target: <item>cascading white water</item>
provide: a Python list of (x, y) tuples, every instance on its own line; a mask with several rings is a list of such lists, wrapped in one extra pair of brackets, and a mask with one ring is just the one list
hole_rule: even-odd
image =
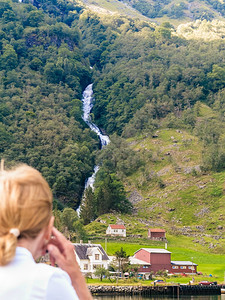
[[(93, 84), (89, 84), (86, 88), (83, 93), (82, 99), (83, 107), (83, 114), (82, 118), (90, 128), (93, 131), (99, 136), (102, 148), (110, 143), (110, 139), (107, 135), (103, 135), (100, 130), (91, 120), (90, 114), (93, 107), (94, 98), (93, 95), (93, 90), (92, 88)], [(96, 175), (100, 167), (97, 165), (94, 167), (94, 171), (92, 175), (86, 181), (85, 185), (85, 189), (89, 187), (89, 186), (93, 188), (94, 183)], [(77, 210), (78, 216), (80, 213), (80, 206)]]
[(93, 131), (99, 136), (101, 143), (101, 145), (102, 147), (108, 145), (110, 141), (109, 137), (107, 135), (103, 135), (100, 130), (95, 124), (91, 122), (90, 113), (93, 107), (93, 100), (94, 102), (93, 92), (92, 88), (93, 84), (89, 84), (83, 93), (82, 101), (83, 103), (83, 114), (82, 118), (91, 129)]

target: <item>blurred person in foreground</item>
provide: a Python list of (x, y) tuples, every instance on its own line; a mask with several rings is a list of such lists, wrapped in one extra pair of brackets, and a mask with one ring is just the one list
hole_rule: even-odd
[[(57, 229), (53, 227), (54, 219), (52, 215), (52, 194), (47, 182), (38, 171), (26, 165), (21, 165), (14, 169), (8, 171), (4, 170), (3, 162), (2, 161), (0, 173), (0, 300), (32, 300), (36, 299), (55, 300), (63, 299), (68, 300), (88, 300), (92, 298), (82, 274), (77, 263), (73, 246)], [(50, 256), (51, 266), (44, 264), (35, 262), (35, 260), (46, 253), (47, 250)], [(60, 267), (54, 267), (55, 263)]]

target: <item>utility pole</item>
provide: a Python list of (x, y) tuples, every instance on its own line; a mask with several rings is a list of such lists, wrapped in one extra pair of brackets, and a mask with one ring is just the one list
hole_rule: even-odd
[(107, 254), (107, 237), (105, 237), (105, 251)]

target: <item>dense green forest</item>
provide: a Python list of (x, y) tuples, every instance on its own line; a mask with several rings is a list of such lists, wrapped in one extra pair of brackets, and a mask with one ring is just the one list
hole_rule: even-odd
[(221, 1), (214, 0), (188, 1), (181, 1), (167, 0), (159, 1), (155, 0), (151, 1), (147, 0), (126, 0), (126, 3), (130, 4), (134, 8), (140, 12), (145, 16), (152, 19), (159, 18), (166, 16), (172, 19), (177, 19), (182, 20), (182, 18), (187, 17), (187, 10), (190, 18), (191, 15), (192, 20), (211, 20), (215, 18), (218, 11), (220, 15), (225, 16), (225, 4)]
[[(85, 179), (91, 174), (94, 163), (94, 152), (98, 147), (98, 141), (95, 134), (91, 133), (81, 118), (82, 112), (82, 105), (81, 100), (82, 92), (91, 79), (91, 75), (88, 61), (83, 56), (80, 46), (80, 40), (78, 28), (66, 25), (76, 18), (81, 8), (74, 5), (71, 7), (65, 2), (63, 7), (53, 5), (53, 2), (44, 2), (43, 4), (46, 8), (46, 13), (43, 8), (38, 9), (31, 4), (17, 3), (6, 1), (0, 1), (0, 72), (1, 76), (0, 85), (0, 135), (1, 143), (0, 147), (1, 157), (5, 158), (7, 164), (13, 164), (17, 162), (25, 162), (39, 169), (46, 178), (53, 189), (54, 197), (62, 204), (76, 208), (82, 195)], [(61, 17), (62, 11), (65, 16), (63, 21)], [(71, 12), (72, 16), (68, 19)]]
[[(153, 135), (155, 131), (162, 127), (175, 128), (183, 128), (198, 137), (203, 145), (202, 160), (202, 170), (224, 171), (225, 143), (223, 134), (225, 105), (225, 60), (224, 55), (225, 43), (223, 39), (209, 42), (186, 40), (174, 34), (173, 26), (168, 21), (157, 27), (147, 22), (118, 15), (110, 16), (101, 16), (89, 11), (76, 2), (55, 0), (47, 1), (34, 1), (34, 4), (6, 0), (0, 2), (0, 75), (0, 147), (1, 155), (9, 165), (19, 162), (25, 162), (39, 169), (51, 185), (59, 209), (65, 206), (77, 208), (80, 202), (86, 178), (91, 175), (94, 165), (97, 161), (102, 167), (97, 176), (94, 191), (88, 190), (86, 196), (90, 209), (82, 208), (85, 224), (103, 213), (113, 210), (123, 212), (132, 212), (132, 206), (127, 200), (123, 182), (136, 171), (145, 172), (144, 164), (145, 158), (139, 153), (130, 149), (127, 139), (139, 136)], [(102, 130), (111, 135), (111, 144), (98, 154), (99, 141), (82, 120), (82, 91), (90, 82), (94, 82), (95, 103), (92, 115), (93, 120)], [(214, 113), (200, 118), (198, 106), (201, 101), (211, 107)], [(163, 189), (164, 183), (158, 178), (158, 183)]]
[(159, 1), (155, 0), (104, 0), (98, 1), (90, 0), (86, 0), (83, 2), (93, 10), (93, 6), (99, 7), (99, 13), (102, 8), (112, 12), (117, 12), (123, 15), (131, 16), (134, 18), (138, 17), (139, 18), (155, 22), (159, 24), (166, 21), (171, 21), (175, 25), (179, 24), (183, 24), (187, 22), (192, 22), (198, 20), (204, 20), (211, 21), (215, 19), (224, 20), (225, 12), (225, 5), (223, 1), (217, 0), (172, 0), (163, 0)]
[[(115, 132), (126, 137), (131, 136), (139, 130), (143, 130), (146, 127), (154, 128), (155, 124), (154, 120), (166, 117), (170, 113), (174, 113), (179, 117), (184, 109), (191, 109), (197, 101), (202, 101), (210, 104), (214, 103), (217, 97), (217, 93), (224, 87), (224, 82), (221, 74), (224, 70), (224, 57), (223, 52), (224, 44), (223, 40), (206, 43), (202, 41), (187, 41), (171, 35), (169, 24), (164, 24), (153, 31), (148, 24), (143, 23), (141, 24), (134, 24), (132, 28), (118, 36), (116, 40), (103, 51), (100, 58), (97, 62), (100, 66), (101, 70), (96, 72), (94, 89), (96, 101), (93, 112), (94, 112), (96, 122), (110, 134)], [(91, 23), (89, 23), (91, 33)]]

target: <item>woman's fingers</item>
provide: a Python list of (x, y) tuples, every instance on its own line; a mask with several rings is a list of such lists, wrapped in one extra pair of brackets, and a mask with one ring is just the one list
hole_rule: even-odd
[(54, 257), (50, 254), (49, 254), (51, 266), (55, 266), (55, 261)]
[(58, 231), (55, 227), (53, 227), (52, 232), (53, 237), (52, 239), (55, 244), (59, 247), (61, 251), (64, 251), (66, 248), (67, 243), (68, 245), (68, 240), (64, 237), (62, 233)]
[(67, 240), (61, 232), (59, 231), (54, 227), (53, 226), (52, 232), (53, 236), (55, 236), (58, 240), (59, 241), (62, 243), (65, 242), (67, 242)]
[(69, 241), (55, 228), (53, 228), (52, 233), (52, 237), (47, 246), (50, 255), (50, 259), (53, 264), (56, 262), (60, 268), (67, 272), (71, 279), (72, 284), (77, 293), (79, 299), (85, 300), (89, 300), (93, 299), (88, 289), (84, 278), (81, 272), (77, 262), (73, 244)]
[(55, 227), (53, 227), (52, 234), (53, 234), (53, 238), (51, 239), (50, 244), (52, 243), (53, 244), (57, 246), (61, 252), (65, 254), (65, 255), (69, 255), (70, 253), (74, 251), (74, 248), (70, 241), (67, 240), (62, 233), (58, 231)]
[(58, 246), (52, 245), (54, 244), (49, 244), (47, 247), (48, 250), (50, 255), (51, 263), (54, 263), (55, 265), (55, 261), (59, 266), (60, 267), (62, 267), (64, 259), (64, 256), (63, 255), (57, 247)]

